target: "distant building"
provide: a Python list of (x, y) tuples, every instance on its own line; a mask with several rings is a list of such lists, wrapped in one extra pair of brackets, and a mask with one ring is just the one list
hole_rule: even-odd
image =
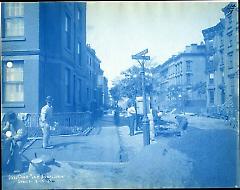
[(89, 75), (88, 81), (87, 81), (89, 89), (89, 98), (85, 100), (90, 106), (90, 102), (89, 101), (95, 102), (98, 109), (100, 107), (99, 98), (99, 94), (98, 79), (101, 74), (102, 76), (100, 65), (101, 61), (100, 60), (96, 55), (96, 54), (95, 50), (91, 48), (89, 44), (88, 43), (86, 47), (87, 49), (87, 55), (88, 65), (89, 71), (88, 69)]
[(224, 42), (225, 47), (224, 52), (224, 65), (225, 65), (224, 69), (225, 91), (225, 102), (226, 100), (225, 106), (229, 115), (237, 114), (237, 110), (239, 114), (239, 32), (238, 13), (239, 9), (238, 8), (237, 3), (229, 3), (227, 6), (222, 9), (225, 15), (225, 21)]
[(109, 95), (108, 84), (108, 80), (105, 76), (104, 78), (103, 93), (103, 105), (104, 109), (108, 109), (109, 107)]
[(206, 52), (205, 45), (190, 44), (190, 46), (186, 46), (185, 50), (177, 55), (174, 55), (161, 65), (157, 66), (154, 70), (153, 75), (154, 80), (156, 79), (154, 86), (156, 92), (153, 98), (153, 102), (157, 107), (159, 109), (168, 109), (176, 107), (184, 111), (193, 111), (193, 109), (204, 109), (206, 105), (206, 95), (203, 93), (199, 93), (198, 89), (196, 89), (196, 86), (199, 86), (200, 82), (205, 82), (206, 80), (205, 68), (206, 58), (205, 54)]
[(225, 50), (224, 43), (224, 30), (225, 24), (224, 19), (221, 19), (219, 23), (215, 26), (209, 28), (202, 31), (204, 38), (207, 53), (206, 54), (207, 59), (206, 63), (207, 83), (207, 109), (209, 113), (217, 113), (222, 105), (225, 103), (225, 89), (224, 84), (225, 86), (224, 77), (224, 48)]
[(213, 114), (217, 113), (218, 114), (233, 116), (239, 108), (239, 55), (238, 18), (238, 8), (236, 3), (230, 3), (221, 10), (225, 13), (225, 18), (220, 20), (218, 24), (212, 27), (202, 30), (206, 46), (207, 54), (206, 71), (208, 75), (207, 86), (207, 108), (209, 113)]
[(87, 82), (86, 37), (86, 2), (35, 2), (27, 3), (7, 2), (1, 4), (2, 39), (2, 104), (3, 112), (10, 110), (20, 112), (39, 113), (40, 109), (45, 103), (45, 97), (50, 94), (54, 99), (54, 104), (55, 112), (66, 112), (81, 111), (85, 109), (84, 103), (87, 98)]

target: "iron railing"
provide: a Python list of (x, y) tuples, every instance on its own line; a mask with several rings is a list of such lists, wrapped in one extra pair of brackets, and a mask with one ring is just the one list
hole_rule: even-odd
[[(54, 113), (53, 116), (51, 128), (50, 133), (52, 136), (61, 135), (67, 135), (80, 134), (78, 135), (84, 134), (84, 131), (91, 127), (91, 112), (69, 112), (65, 113)], [(18, 113), (18, 117), (24, 122), (25, 126), (27, 129), (28, 138), (38, 137), (42, 137), (42, 133), (41, 129), (39, 125), (39, 118), (40, 114), (34, 113)]]

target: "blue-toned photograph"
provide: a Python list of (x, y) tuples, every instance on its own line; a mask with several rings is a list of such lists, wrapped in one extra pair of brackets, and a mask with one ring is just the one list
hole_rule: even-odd
[(218, 1), (125, 1), (95, 1), (1, 2), (1, 9), (1, 169), (3, 190), (48, 189), (118, 189), (213, 188), (240, 188), (239, 105), (239, 29), (238, 14), (239, 10), (237, 1)]

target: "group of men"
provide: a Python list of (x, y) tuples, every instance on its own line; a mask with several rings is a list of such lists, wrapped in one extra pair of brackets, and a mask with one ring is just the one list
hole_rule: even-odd
[[(22, 172), (23, 168), (23, 163), (21, 159), (21, 151), (26, 143), (27, 141), (27, 131), (25, 126), (22, 120), (18, 118), (16, 113), (15, 113), (11, 111), (7, 113), (3, 116), (2, 123), (2, 138), (3, 162), (2, 160), (3, 169), (9, 171), (13, 171), (14, 173), (18, 173)], [(41, 128), (43, 135), (42, 149), (43, 148), (48, 149), (54, 147), (51, 145), (49, 145), (50, 132), (50, 128), (52, 121), (53, 108), (52, 104), (53, 100), (51, 96), (47, 96), (46, 99), (46, 103), (47, 104), (42, 107), (39, 119), (39, 125)]]
[[(140, 117), (136, 114), (136, 110), (134, 104), (135, 103), (130, 102), (128, 103), (127, 114), (129, 129), (129, 135), (132, 136), (134, 135), (134, 130), (138, 128), (139, 123), (141, 123), (142, 122), (138, 120), (142, 118), (137, 118)], [(155, 126), (162, 125), (160, 124), (165, 122), (161, 119), (162, 113), (163, 112), (160, 112), (155, 109), (150, 109), (150, 113), (148, 114), (150, 131), (150, 140), (153, 141), (155, 140)], [(175, 116), (175, 117), (177, 124), (177, 125), (181, 131), (185, 131), (188, 125), (188, 121), (187, 121), (186, 117), (184, 117), (179, 115)]]

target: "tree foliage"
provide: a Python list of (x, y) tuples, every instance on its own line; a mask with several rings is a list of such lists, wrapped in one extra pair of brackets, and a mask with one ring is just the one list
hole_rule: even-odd
[[(134, 99), (138, 96), (142, 96), (142, 83), (141, 72), (141, 68), (136, 66), (133, 66), (120, 74), (124, 77), (120, 80), (111, 88), (110, 92), (114, 100), (117, 101), (123, 97), (127, 97), (131, 100), (136, 100)], [(149, 68), (145, 68), (145, 88), (146, 94), (150, 94), (152, 91), (152, 78), (151, 71)]]
[(193, 91), (195, 91), (200, 95), (207, 93), (206, 92), (206, 82), (201, 82), (203, 81), (200, 82), (193, 86)]

